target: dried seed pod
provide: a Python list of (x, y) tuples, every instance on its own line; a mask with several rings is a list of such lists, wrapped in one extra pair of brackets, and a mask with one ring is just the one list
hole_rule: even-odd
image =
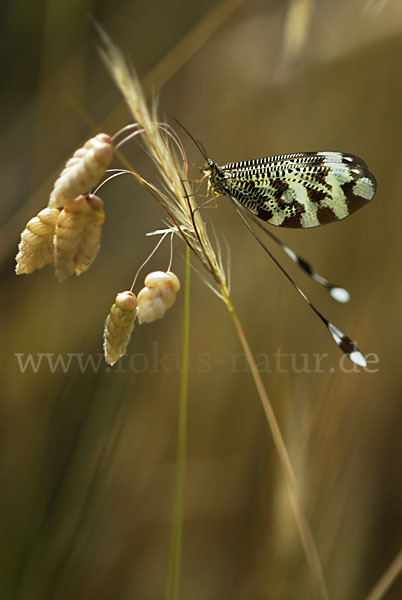
[(101, 228), (105, 218), (102, 200), (93, 195), (79, 197), (67, 204), (60, 213), (57, 223), (55, 235), (55, 265), (56, 277), (61, 281), (73, 274), (79, 275), (89, 268), (99, 250), (101, 232)]
[(159, 287), (151, 288), (145, 287), (138, 293), (138, 302), (137, 315), (140, 324), (149, 323), (161, 318), (165, 315), (167, 309), (161, 296)]
[(115, 364), (120, 357), (124, 355), (132, 333), (136, 316), (137, 300), (136, 296), (130, 291), (125, 291), (117, 294), (115, 301), (106, 319), (104, 333), (104, 350), (105, 360), (111, 365)]
[(169, 303), (167, 297), (164, 297), (165, 301), (166, 308), (169, 308), (174, 305), (176, 294), (180, 289), (180, 282), (177, 276), (173, 272), (169, 271), (165, 273), (170, 280), (164, 284), (161, 289), (162, 296), (167, 293), (168, 289), (174, 291), (174, 295), (173, 299), (171, 303)]
[(19, 251), (16, 257), (16, 270), (17, 275), (30, 273), (36, 269), (39, 269), (53, 261), (54, 253), (54, 249), (53, 240), (57, 221), (60, 211), (56, 208), (45, 208), (29, 221), (21, 235), (21, 240), (18, 247)]
[(113, 156), (113, 143), (111, 138), (107, 134), (101, 133), (86, 142), (83, 147), (79, 148), (67, 162), (64, 168), (55, 183), (51, 193), (48, 205), (50, 207), (62, 207), (84, 193), (88, 192), (98, 181), (103, 175), (110, 164)]
[(180, 288), (180, 283), (176, 275), (171, 272), (166, 272), (156, 271), (147, 275), (144, 282), (145, 286), (138, 294), (138, 300), (137, 315), (140, 324), (152, 322), (163, 317), (167, 309), (174, 305), (176, 293)]

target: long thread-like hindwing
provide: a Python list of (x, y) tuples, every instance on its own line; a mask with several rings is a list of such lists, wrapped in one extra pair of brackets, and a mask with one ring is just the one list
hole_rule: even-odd
[(277, 226), (297, 228), (307, 228), (314, 227), (345, 218), (369, 202), (374, 195), (376, 188), (375, 178), (369, 171), (364, 161), (354, 155), (335, 152), (307, 152), (262, 158), (241, 162), (235, 162), (220, 166), (209, 159), (203, 170), (209, 174), (211, 187), (217, 194), (227, 194), (236, 199), (249, 210), (264, 221)]

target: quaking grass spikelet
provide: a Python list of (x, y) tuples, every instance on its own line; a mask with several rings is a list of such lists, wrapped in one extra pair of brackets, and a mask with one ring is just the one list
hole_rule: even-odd
[(61, 281), (73, 274), (79, 275), (89, 268), (99, 250), (101, 232), (101, 228), (105, 218), (102, 200), (93, 195), (79, 197), (67, 204), (61, 212), (58, 219), (55, 234), (55, 269), (56, 277)]
[(104, 351), (105, 359), (110, 365), (114, 365), (125, 353), (134, 327), (134, 322), (136, 317), (137, 299), (134, 293), (130, 291), (125, 291), (117, 294), (115, 302), (112, 306), (106, 319), (104, 331)]
[(83, 195), (95, 185), (106, 171), (112, 160), (114, 149), (111, 137), (103, 132), (85, 142), (67, 162), (55, 184), (49, 198), (48, 207), (42, 210), (28, 222), (22, 234), (16, 261), (16, 274), (29, 273), (54, 261), (57, 278), (61, 281), (73, 274), (79, 275), (89, 268), (99, 249), (101, 227), (104, 221), (103, 201), (91, 194)]
[(48, 206), (52, 208), (55, 207), (62, 207), (79, 196), (90, 191), (93, 186), (97, 183), (111, 163), (113, 156), (113, 143), (111, 137), (105, 133), (101, 133), (90, 139), (80, 148), (75, 153), (67, 162), (59, 177), (56, 181), (50, 196)]
[(152, 322), (163, 317), (168, 309), (172, 307), (176, 298), (176, 294), (180, 288), (180, 284), (179, 280), (175, 274), (169, 271), (165, 273), (161, 271), (156, 271), (147, 275), (144, 282), (145, 287), (139, 292), (137, 299), (138, 299), (137, 315), (140, 324)]
[(132, 291), (127, 291), (117, 294), (115, 302), (111, 308), (105, 322), (104, 335), (104, 352), (105, 360), (113, 366), (126, 352), (134, 325), (135, 318), (138, 317), (139, 324), (150, 323), (163, 317), (168, 309), (172, 307), (176, 298), (176, 294), (180, 288), (179, 278), (172, 272), (155, 271), (148, 274), (145, 278), (145, 287), (141, 289), (137, 297)]
[(21, 235), (21, 240), (18, 247), (19, 251), (16, 257), (16, 272), (18, 275), (23, 273), (28, 274), (52, 262), (54, 257), (54, 248), (53, 241), (57, 220), (60, 213), (59, 209), (55, 208), (45, 208), (29, 221)]

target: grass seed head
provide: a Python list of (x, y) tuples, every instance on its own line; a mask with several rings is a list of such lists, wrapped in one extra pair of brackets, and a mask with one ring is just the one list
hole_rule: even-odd
[(144, 282), (145, 286), (138, 294), (138, 300), (137, 315), (140, 324), (145, 323), (149, 323), (161, 318), (165, 315), (167, 309), (172, 307), (176, 298), (176, 293), (180, 288), (180, 284), (177, 276), (170, 272), (155, 271), (147, 275)]
[(21, 240), (18, 247), (19, 251), (16, 257), (16, 274), (28, 274), (52, 262), (54, 257), (54, 249), (53, 240), (57, 221), (60, 211), (56, 208), (45, 208), (29, 221), (21, 235)]
[(169, 225), (177, 227), (182, 237), (201, 261), (206, 269), (212, 274), (219, 288), (227, 293), (227, 278), (220, 256), (220, 251), (216, 252), (209, 238), (206, 226), (198, 210), (196, 210), (196, 192), (188, 178), (188, 162), (182, 145), (179, 138), (169, 125), (159, 122), (157, 116), (156, 103), (149, 109), (139, 80), (135, 73), (127, 64), (119, 50), (114, 46), (106, 34), (102, 32), (102, 55), (116, 83), (120, 89), (134, 118), (142, 133), (141, 139), (159, 174), (161, 185), (157, 187), (153, 185), (148, 185), (156, 195), (160, 204), (167, 212)]
[(113, 142), (109, 135), (101, 133), (86, 142), (83, 147), (79, 148), (67, 162), (59, 177), (56, 181), (48, 203), (48, 207), (62, 207), (79, 196), (89, 191), (97, 183), (111, 163), (113, 155)]
[(114, 365), (126, 352), (127, 346), (130, 340), (136, 316), (137, 300), (136, 296), (130, 291), (125, 291), (117, 294), (115, 302), (112, 306), (106, 319), (104, 331), (104, 351), (105, 359), (110, 365)]
[(100, 245), (101, 228), (105, 218), (102, 200), (93, 195), (79, 197), (68, 203), (60, 213), (57, 223), (55, 234), (55, 265), (56, 277), (61, 281), (73, 274), (79, 275), (89, 268), (98, 252)]

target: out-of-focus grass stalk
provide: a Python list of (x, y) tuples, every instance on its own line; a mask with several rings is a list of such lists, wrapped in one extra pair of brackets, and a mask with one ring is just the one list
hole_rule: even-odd
[(182, 348), (180, 394), (178, 428), (177, 455), (177, 466), (173, 521), (169, 565), (167, 592), (166, 596), (167, 600), (176, 600), (179, 596), (183, 519), (183, 503), (186, 463), (187, 429), (188, 389), (189, 351), (190, 323), (190, 249), (187, 245), (186, 258), (186, 266), (184, 298), (183, 333)]
[(300, 502), (298, 486), (285, 443), (282, 435), (271, 403), (262, 381), (251, 350), (229, 295), (224, 295), (224, 301), (230, 313), (249, 366), (268, 424), (279, 459), (287, 487), (291, 506), (306, 558), (308, 562), (313, 585), (314, 597), (321, 600), (329, 600), (329, 598), (321, 563), (313, 535)]
[(402, 574), (402, 549), (396, 556), (387, 569), (378, 581), (365, 600), (381, 600), (385, 595), (393, 584), (398, 576)]

